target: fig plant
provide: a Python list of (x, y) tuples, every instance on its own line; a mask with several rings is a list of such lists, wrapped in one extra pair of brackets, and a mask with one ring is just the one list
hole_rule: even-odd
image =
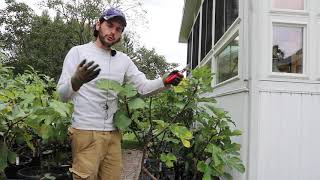
[(11, 67), (5, 67), (0, 64), (0, 149), (0, 171), (3, 171), (10, 161), (12, 163), (16, 162), (16, 157), (29, 148), (35, 156), (39, 154), (40, 143), (54, 141), (65, 141), (67, 138), (67, 129), (70, 119), (72, 107), (70, 104), (60, 102), (55, 91), (55, 84), (54, 80), (45, 75), (39, 74), (30, 67), (30, 70), (26, 70), (24, 74), (14, 75)]
[[(232, 137), (241, 135), (241, 131), (232, 127), (236, 125), (228, 115), (228, 113), (216, 107), (216, 101), (210, 94), (213, 90), (211, 84), (213, 75), (208, 67), (203, 66), (192, 71), (189, 76), (182, 81), (179, 86), (166, 90), (162, 92), (145, 98), (139, 97), (135, 88), (128, 84), (121, 85), (117, 82), (104, 79), (97, 82), (97, 86), (101, 89), (115, 92), (118, 96), (118, 110), (114, 116), (115, 126), (122, 131), (134, 134), (143, 152), (142, 170), (151, 176), (153, 174), (159, 177), (162, 164), (165, 164), (169, 168), (173, 167), (176, 173), (175, 176), (197, 179), (213, 179), (219, 177), (223, 177), (227, 179), (231, 179), (230, 170), (236, 170), (243, 173), (245, 168), (240, 158), (240, 145), (233, 141)], [(157, 165), (153, 171), (144, 167), (145, 159), (161, 160)]]

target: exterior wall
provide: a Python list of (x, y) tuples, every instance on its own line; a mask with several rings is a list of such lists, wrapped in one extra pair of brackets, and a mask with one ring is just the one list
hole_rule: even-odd
[(257, 180), (315, 180), (320, 180), (320, 172), (318, 169), (320, 166), (320, 157), (318, 154), (320, 151), (319, 131), (320, 123), (318, 115), (320, 104), (320, 93), (292, 92), (280, 91), (276, 92), (271, 90), (262, 90), (259, 92), (260, 100), (260, 106), (258, 134), (258, 173)]
[[(247, 165), (248, 153), (248, 138), (249, 134), (247, 130), (248, 128), (248, 110), (249, 112), (248, 105), (248, 93), (245, 89), (241, 92), (235, 92), (221, 96), (216, 97), (218, 107), (222, 108), (228, 112), (232, 119), (236, 124), (237, 126), (233, 128), (242, 129), (243, 133), (240, 137), (236, 137), (235, 141), (241, 144), (241, 158), (247, 169)], [(232, 174), (235, 180), (247, 180), (246, 175), (246, 171), (245, 174), (241, 174), (237, 172), (232, 172)]]
[[(320, 127), (319, 114), (320, 101), (319, 60), (319, 22), (320, 4), (318, 0), (306, 0), (306, 10), (300, 12), (296, 11), (280, 11), (272, 10), (271, 5), (271, 0), (261, 1), (249, 0), (245, 10), (248, 12), (248, 32), (251, 32), (248, 37), (249, 43), (247, 47), (248, 54), (249, 84), (249, 111), (250, 115), (248, 128), (249, 132), (249, 157), (247, 170), (248, 180), (316, 180), (320, 179), (319, 162), (320, 142), (318, 138), (320, 134), (318, 127)], [(305, 45), (304, 58), (304, 70), (302, 74), (286, 73), (272, 73), (272, 22), (288, 23), (295, 25), (302, 25), (306, 28), (304, 40)]]
[[(245, 174), (234, 174), (234, 180), (320, 180), (320, 158), (318, 154), (320, 150), (320, 129), (320, 120), (319, 116), (320, 102), (320, 32), (320, 0), (305, 0), (305, 10), (300, 11), (292, 10), (275, 10), (271, 8), (272, 0), (239, 0), (239, 16), (234, 24), (217, 43), (202, 61), (200, 65), (211, 63), (214, 73), (217, 67), (216, 56), (236, 30), (239, 35), (239, 70), (238, 76), (219, 84), (213, 82), (214, 90), (213, 94), (218, 102), (218, 106), (229, 112), (238, 129), (244, 130), (244, 134), (235, 140), (242, 144), (241, 156), (246, 168)], [(290, 73), (272, 73), (272, 27), (273, 23), (296, 25), (304, 27), (303, 74)]]

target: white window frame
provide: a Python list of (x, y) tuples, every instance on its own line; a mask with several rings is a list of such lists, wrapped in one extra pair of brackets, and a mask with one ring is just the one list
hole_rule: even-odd
[[(316, 36), (316, 40), (315, 49), (319, 50), (317, 51), (315, 59), (317, 59), (315, 66), (316, 70), (315, 71), (315, 79), (318, 81), (320, 81), (320, 63), (318, 59), (320, 58), (320, 50), (319, 52), (320, 44), (320, 36), (318, 33)], [(320, 28), (320, 19), (318, 19), (316, 23), (316, 31), (319, 32)]]
[[(308, 79), (308, 74), (309, 74), (307, 66), (308, 62), (308, 49), (307, 45), (308, 41), (307, 34), (308, 28), (307, 30), (308, 23), (299, 22), (279, 21), (272, 21), (271, 26), (270, 24), (271, 39), (269, 45), (269, 49), (268, 64), (268, 71), (270, 75), (270, 77), (277, 77), (282, 78), (280, 77), (289, 78), (293, 78)], [(293, 73), (277, 72), (273, 72), (272, 67), (273, 63), (272, 59), (273, 47), (272, 49), (273, 43), (273, 29), (274, 25), (282, 26), (287, 27), (303, 28), (303, 52), (302, 73)]]
[(224, 81), (218, 83), (217, 80), (217, 76), (215, 76), (214, 81), (214, 87), (218, 87), (240, 79), (241, 70), (240, 44), (241, 44), (240, 29), (240, 19), (239, 16), (224, 34), (220, 39), (214, 46), (213, 49), (214, 49), (213, 54), (212, 66), (215, 73), (219, 72), (218, 71), (218, 67), (217, 58), (218, 56), (229, 44), (232, 41), (238, 36), (239, 36), (239, 43), (238, 62), (238, 74), (235, 76), (231, 78)]

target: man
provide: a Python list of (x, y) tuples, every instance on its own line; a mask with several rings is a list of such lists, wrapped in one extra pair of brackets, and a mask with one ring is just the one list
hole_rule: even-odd
[[(104, 78), (117, 81), (122, 84), (125, 76), (129, 83), (135, 86), (140, 94), (148, 94), (171, 84), (176, 85), (180, 82), (183, 77), (180, 73), (179, 75), (171, 81), (167, 82), (168, 78), (162, 78), (154, 80), (147, 80), (144, 74), (140, 72), (130, 58), (124, 54), (111, 49), (112, 45), (119, 42), (124, 29), (127, 23), (124, 14), (119, 10), (115, 8), (110, 8), (103, 13), (95, 26), (94, 33), (96, 40), (87, 44), (74, 47), (69, 51), (64, 61), (62, 73), (58, 83), (57, 89), (62, 100), (66, 101), (71, 99), (74, 104), (74, 111), (72, 117), (72, 126), (69, 131), (71, 142), (73, 161), (72, 168), (69, 169), (73, 174), (73, 179), (100, 180), (116, 180), (120, 179), (121, 167), (121, 135), (116, 129), (113, 124), (113, 116), (117, 109), (117, 96), (111, 91), (104, 91), (97, 89), (95, 82), (99, 79)], [(178, 72), (174, 72), (169, 75), (172, 75)]]

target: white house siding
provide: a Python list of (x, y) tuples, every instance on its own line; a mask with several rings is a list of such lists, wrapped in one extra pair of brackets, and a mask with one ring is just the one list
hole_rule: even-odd
[[(272, 0), (239, 0), (239, 17), (234, 25), (225, 34), (221, 41), (213, 45), (212, 50), (199, 64), (205, 64), (210, 61), (213, 72), (216, 72), (217, 62), (216, 56), (236, 31), (239, 35), (239, 63), (238, 76), (221, 83), (222, 84), (213, 83), (214, 89), (213, 93), (218, 101), (218, 106), (229, 112), (232, 118), (237, 123), (237, 128), (244, 131), (243, 135), (235, 140), (242, 144), (241, 157), (246, 167), (245, 174), (234, 173), (234, 180), (320, 180), (320, 59), (320, 0), (305, 0), (305, 10), (302, 11), (272, 8)], [(303, 27), (303, 73), (288, 73), (272, 72), (273, 25), (280, 25)], [(186, 0), (189, 8), (199, 0)], [(181, 31), (182, 39), (187, 40), (189, 36), (183, 37), (186, 31)], [(196, 21), (191, 17), (185, 17), (184, 21)], [(185, 12), (185, 15), (194, 15), (195, 11)], [(181, 29), (186, 28), (190, 30), (189, 26), (183, 24)]]
[(317, 93), (274, 91), (259, 91), (260, 113), (260, 117), (258, 120), (258, 136), (257, 140), (258, 148), (258, 155), (257, 162), (258, 166), (257, 173), (257, 180), (320, 180), (320, 139), (319, 141), (320, 133), (320, 94)]
[[(239, 129), (243, 131), (243, 135), (234, 139), (236, 142), (241, 144), (241, 157), (246, 167), (247, 165), (248, 149), (248, 132), (246, 131), (248, 124), (248, 92), (242, 92), (238, 93), (235, 93), (224, 96), (220, 96), (216, 97), (218, 107), (223, 109), (228, 112), (232, 119), (236, 124), (237, 126), (233, 128)], [(240, 174), (236, 172), (233, 172), (232, 174), (235, 180), (246, 180), (245, 176), (247, 175), (245, 174)]]

